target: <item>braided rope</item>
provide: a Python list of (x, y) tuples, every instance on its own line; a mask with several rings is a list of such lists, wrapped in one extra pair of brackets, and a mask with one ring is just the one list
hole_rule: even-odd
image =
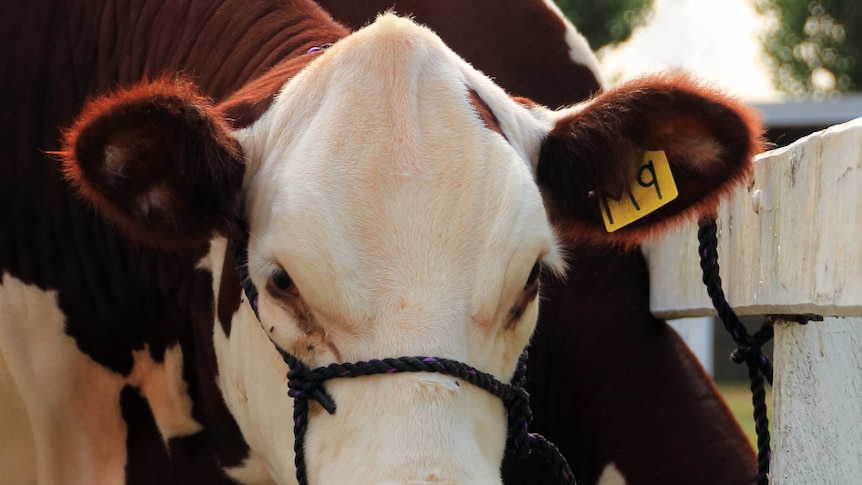
[(726, 300), (721, 284), (719, 273), (717, 246), (717, 226), (714, 218), (700, 220), (698, 234), (700, 263), (703, 273), (703, 281), (720, 320), (738, 347), (731, 355), (731, 359), (737, 364), (746, 363), (751, 384), (753, 411), (758, 452), (757, 485), (767, 485), (771, 453), (764, 380), (773, 385), (773, 368), (769, 359), (762, 351), (762, 346), (773, 337), (773, 327), (766, 322), (762, 326), (754, 335), (750, 335)]
[[(529, 404), (529, 395), (523, 387), (526, 381), (527, 350), (522, 353), (510, 384), (502, 383), (493, 376), (455, 360), (433, 357), (408, 357), (375, 359), (351, 363), (335, 363), (322, 367), (310, 369), (295, 357), (274, 344), (284, 361), (290, 369), (288, 373), (288, 394), (294, 401), (294, 444), (296, 475), (299, 485), (308, 485), (304, 447), (308, 421), (309, 401), (315, 400), (330, 414), (334, 414), (337, 408), (335, 401), (323, 385), (327, 380), (339, 378), (352, 378), (380, 374), (389, 374), (407, 372), (432, 372), (456, 377), (482, 389), (501, 399), (507, 411), (507, 436), (506, 451), (522, 458), (536, 451), (551, 464), (562, 485), (575, 485), (574, 474), (559, 449), (542, 436), (528, 431), (532, 416)], [(258, 291), (250, 280), (247, 265), (247, 247), (230, 240), (229, 247), (233, 254), (240, 283), (258, 320)]]
[(295, 445), (297, 476), (300, 485), (308, 484), (304, 463), (304, 438), (308, 423), (308, 401), (317, 400), (328, 413), (333, 414), (336, 410), (335, 402), (323, 387), (325, 381), (337, 378), (352, 378), (380, 374), (389, 374), (407, 372), (433, 372), (456, 377), (483, 389), (502, 400), (508, 411), (508, 427), (507, 452), (523, 457), (534, 451), (543, 456), (554, 468), (562, 484), (574, 484), (573, 474), (567, 462), (558, 449), (542, 436), (528, 431), (532, 416), (530, 411), (528, 393), (520, 386), (513, 383), (525, 380), (526, 350), (522, 356), (512, 384), (502, 383), (492, 376), (460, 362), (448, 359), (432, 357), (409, 357), (376, 359), (351, 363), (336, 363), (312, 369), (308, 368), (287, 352), (279, 349), (284, 361), (291, 369), (288, 374), (288, 395), (294, 399)]

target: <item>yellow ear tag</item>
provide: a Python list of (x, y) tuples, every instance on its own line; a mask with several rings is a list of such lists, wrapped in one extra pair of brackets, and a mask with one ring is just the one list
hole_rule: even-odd
[(600, 202), (600, 206), (607, 232), (613, 232), (642, 218), (677, 198), (678, 192), (664, 151), (647, 151), (644, 155), (643, 162), (631, 187), (627, 192), (618, 198), (603, 193)]

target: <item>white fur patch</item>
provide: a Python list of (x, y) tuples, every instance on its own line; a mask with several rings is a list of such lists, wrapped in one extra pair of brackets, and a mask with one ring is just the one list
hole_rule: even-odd
[(0, 361), (4, 366), (0, 375), (0, 419), (0, 423), (20, 423), (20, 425), (0, 425), (0, 463), (4, 483), (124, 484), (126, 429), (119, 405), (119, 392), (125, 384), (122, 378), (94, 362), (78, 350), (74, 340), (64, 333), (64, 317), (57, 306), (56, 293), (25, 284), (5, 273), (0, 294)]
[(125, 481), (127, 423), (122, 418), (119, 395), (126, 385), (136, 386), (148, 401), (163, 439), (197, 433), (203, 427), (191, 417), (192, 402), (186, 391), (186, 384), (182, 377), (182, 350), (177, 346), (167, 349), (163, 363), (155, 363), (147, 350), (133, 352), (135, 365), (129, 377), (125, 378), (99, 365), (79, 350), (74, 339), (65, 333), (65, 318), (58, 307), (55, 291), (44, 292), (5, 273), (0, 290), (0, 444), (0, 467), (4, 483), (24, 483), (119, 484)]
[[(0, 342), (0, 441), (3, 445), (0, 451), (0, 468), (3, 472), (4, 478), (12, 483), (32, 483), (35, 470), (35, 444), (30, 421), (25, 406), (2, 351), (2, 342)], [(0, 320), (0, 326), (4, 321)]]
[(126, 179), (126, 169), (130, 154), (130, 151), (123, 147), (112, 145), (105, 146), (103, 169), (113, 177), (119, 179)]
[(187, 392), (187, 385), (182, 376), (183, 356), (181, 347), (177, 345), (166, 350), (163, 363), (157, 364), (153, 360), (148, 347), (141, 351), (133, 351), (134, 365), (131, 373), (128, 378), (128, 383), (140, 389), (141, 393), (147, 400), (163, 439), (167, 441), (171, 438), (192, 435), (203, 429), (202, 425), (195, 421), (192, 416), (193, 403)]
[(244, 303), (233, 320), (229, 339), (219, 324), (214, 325), (214, 343), (219, 369), (217, 381), (225, 401), (251, 449), (251, 457), (241, 466), (225, 470), (228, 474), (243, 483), (266, 483), (271, 474), (279, 478), (271, 481), (282, 483), (292, 483), (294, 473), (292, 402), (287, 395), (286, 366), (256, 319), (248, 304)]
[(614, 463), (609, 463), (604, 469), (598, 480), (596, 485), (626, 485), (626, 480), (617, 468)]
[[(250, 455), (241, 466), (224, 469), (227, 474), (241, 483), (249, 485), (277, 483), (294, 483), (292, 402), (287, 395), (286, 366), (254, 315), (243, 294), (243, 302), (232, 321), (230, 338), (226, 335), (221, 325), (216, 321), (213, 327), (213, 340), (219, 372), (216, 378), (223, 397), (251, 450)], [(213, 239), (209, 254), (198, 263), (197, 267), (209, 269), (213, 274), (213, 293), (218, 301), (222, 271), (236, 271), (223, 266), (227, 242), (224, 238)]]
[(225, 472), (236, 481), (244, 485), (270, 485), (275, 482), (264, 461), (253, 453), (240, 466), (226, 469)]
[(172, 193), (168, 187), (160, 185), (154, 185), (144, 194), (137, 198), (137, 213), (142, 217), (154, 212), (164, 212), (169, 205)]
[(568, 19), (553, 0), (543, 0), (549, 10), (554, 11), (566, 26), (566, 35), (564, 40), (569, 46), (569, 54), (571, 58), (575, 63), (586, 66), (594, 75), (602, 89), (606, 88), (604, 78), (600, 64), (595, 54), (589, 45), (587, 40)]

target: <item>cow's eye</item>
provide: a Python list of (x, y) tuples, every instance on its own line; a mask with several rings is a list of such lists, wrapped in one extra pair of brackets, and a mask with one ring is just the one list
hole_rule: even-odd
[(287, 272), (282, 268), (275, 272), (272, 276), (270, 280), (273, 287), (281, 291), (285, 292), (290, 290), (293, 285), (293, 281)]
[(538, 281), (541, 276), (543, 271), (543, 267), (542, 263), (537, 261), (532, 268), (525, 285), (525, 289), (535, 285)]
[(301, 302), (301, 297), (300, 292), (294, 280), (284, 268), (277, 266), (269, 278), (266, 284), (266, 290), (270, 295), (278, 300), (283, 304), (294, 306)]

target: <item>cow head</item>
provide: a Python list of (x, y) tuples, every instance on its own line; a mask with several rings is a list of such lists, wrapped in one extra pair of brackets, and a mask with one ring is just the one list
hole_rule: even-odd
[[(557, 249), (559, 239), (632, 245), (676, 219), (711, 209), (732, 183), (747, 176), (760, 132), (753, 115), (734, 102), (678, 76), (644, 79), (565, 110), (553, 111), (511, 98), (449, 50), (433, 33), (406, 20), (384, 15), (370, 26), (342, 40), (285, 84), (266, 112), (250, 125), (237, 130), (184, 82), (157, 81), (93, 102), (67, 136), (63, 162), (69, 178), (105, 216), (138, 242), (176, 251), (209, 242), (212, 256), (201, 264), (212, 270), (219, 300), (214, 339), (223, 394), (252, 451), (246, 466), (229, 471), (236, 479), (290, 482), (293, 476), (291, 401), (286, 395), (286, 371), (273, 343), (311, 367), (379, 358), (424, 355), (456, 359), (508, 382), (536, 324), (540, 271), (559, 275), (565, 268)], [(409, 373), (328, 381), (327, 388), (339, 407), (331, 416), (313, 402), (305, 451), (310, 483), (498, 483), (507, 422), (502, 402), (483, 390), (439, 374)], [(610, 236), (602, 227), (600, 195), (624, 192), (635, 178), (645, 150), (664, 150), (675, 176), (680, 196), (672, 203)], [(247, 305), (239, 305), (239, 288), (225, 259), (225, 240), (246, 224), (248, 231), (249, 276), (260, 292), (260, 324)]]

